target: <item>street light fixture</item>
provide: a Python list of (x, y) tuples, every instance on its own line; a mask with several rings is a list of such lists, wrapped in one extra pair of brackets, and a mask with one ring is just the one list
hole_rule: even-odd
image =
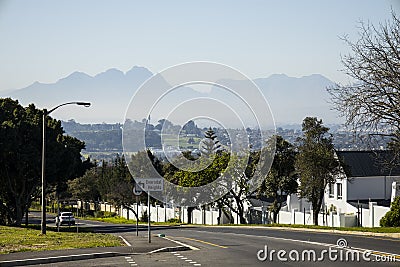
[(42, 181), (42, 194), (41, 199), (42, 203), (41, 224), (41, 232), (42, 234), (46, 234), (46, 210), (45, 189), (45, 164), (46, 142), (46, 117), (52, 112), (58, 108), (62, 106), (68, 105), (72, 105), (72, 104), (81, 106), (88, 107), (92, 104), (88, 102), (68, 102), (59, 105), (53, 108), (48, 111), (45, 108), (43, 111), (43, 120), (42, 135), (43, 133), (42, 140), (42, 177), (41, 175)]

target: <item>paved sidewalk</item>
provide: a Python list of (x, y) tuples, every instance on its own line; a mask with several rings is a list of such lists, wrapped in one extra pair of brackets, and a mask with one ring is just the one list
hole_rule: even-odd
[(112, 247), (87, 248), (83, 249), (76, 249), (29, 252), (22, 252), (0, 255), (0, 266), (20, 266), (27, 265), (51, 263), (67, 261), (90, 259), (96, 258), (120, 256), (143, 253), (151, 253), (190, 250), (190, 247), (184, 246), (183, 244), (179, 244), (167, 239), (156, 236), (152, 236), (152, 242), (148, 244), (148, 240), (147, 236), (126, 235), (124, 237), (130, 246)]

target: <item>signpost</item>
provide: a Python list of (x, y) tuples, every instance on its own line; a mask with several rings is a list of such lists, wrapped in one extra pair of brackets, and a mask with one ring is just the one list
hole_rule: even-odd
[(150, 201), (150, 192), (153, 191), (163, 191), (163, 183), (164, 179), (162, 178), (136, 178), (135, 180), (137, 184), (142, 190), (147, 192), (148, 196), (148, 242), (151, 243), (151, 223), (150, 218), (151, 220)]
[[(139, 214), (138, 215), (139, 210), (138, 206), (139, 204), (139, 197), (142, 193), (143, 192), (141, 188), (139, 187), (134, 187), (133, 189), (133, 193), (136, 197), (136, 234), (138, 237), (138, 230)], [(128, 211), (129, 213), (129, 210)]]

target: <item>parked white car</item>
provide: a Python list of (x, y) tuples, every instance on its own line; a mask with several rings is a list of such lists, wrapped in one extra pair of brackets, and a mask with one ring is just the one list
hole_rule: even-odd
[(73, 212), (61, 212), (60, 215), (55, 218), (55, 224), (60, 226), (64, 224), (65, 225), (75, 225), (75, 219), (72, 213)]

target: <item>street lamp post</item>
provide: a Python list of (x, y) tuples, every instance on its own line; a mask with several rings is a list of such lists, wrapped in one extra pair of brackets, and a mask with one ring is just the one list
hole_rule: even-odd
[(46, 117), (52, 112), (58, 108), (62, 106), (74, 104), (75, 105), (79, 105), (87, 107), (89, 107), (91, 104), (87, 102), (67, 102), (69, 103), (64, 103), (57, 106), (48, 111), (44, 108), (43, 112), (42, 141), (42, 167), (41, 165), (42, 173), (41, 177), (42, 179), (42, 192), (41, 199), (42, 203), (41, 224), (41, 232), (42, 234), (46, 234), (46, 210), (45, 189), (45, 167), (46, 139)]

